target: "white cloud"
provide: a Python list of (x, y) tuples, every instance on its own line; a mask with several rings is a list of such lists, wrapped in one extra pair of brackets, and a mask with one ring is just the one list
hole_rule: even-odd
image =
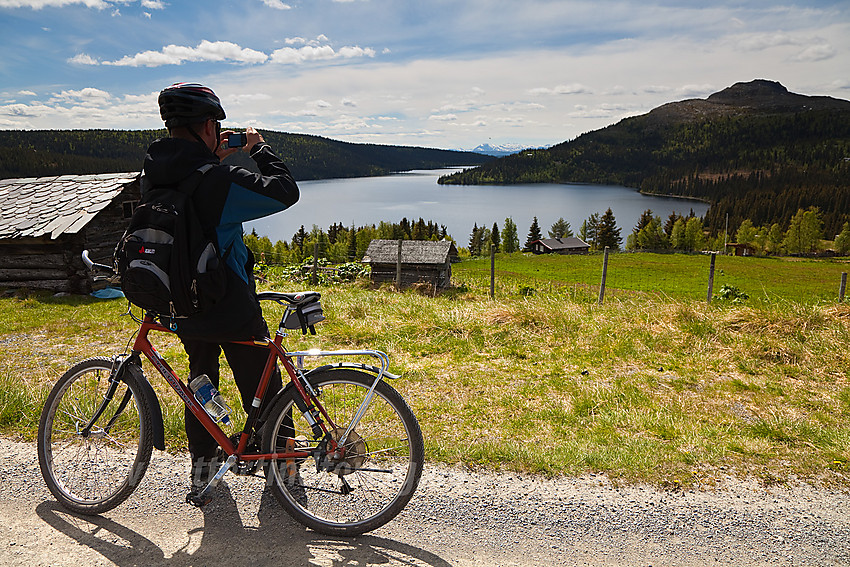
[(709, 84), (695, 84), (691, 85), (684, 85), (675, 89), (676, 96), (703, 97), (709, 95), (718, 90), (716, 86)]
[(209, 61), (216, 62), (232, 62), (246, 64), (262, 63), (269, 59), (267, 55), (261, 52), (241, 47), (234, 43), (225, 41), (212, 42), (204, 40), (196, 47), (170, 45), (163, 47), (161, 51), (146, 51), (114, 61), (103, 61), (103, 65), (138, 67), (153, 67), (165, 65), (177, 65), (187, 62)]
[(799, 53), (791, 58), (792, 61), (799, 62), (811, 62), (824, 60), (833, 58), (837, 53), (835, 49), (829, 44), (821, 44), (807, 47)]
[(98, 103), (108, 100), (112, 97), (108, 92), (92, 87), (87, 87), (80, 90), (64, 90), (54, 96), (50, 101), (78, 101), (83, 104)]
[(593, 92), (590, 88), (584, 85), (576, 83), (565, 85), (558, 85), (552, 88), (543, 87), (530, 89), (528, 93), (535, 95), (563, 95), (586, 94)]
[(291, 9), (291, 6), (282, 2), (281, 0), (263, 0), (263, 3), (268, 7), (279, 10), (287, 10)]
[(443, 114), (441, 115), (432, 115), (428, 117), (428, 120), (442, 121), (446, 122), (451, 121), (457, 121), (457, 115), (453, 114)]
[(247, 103), (253, 103), (265, 101), (273, 99), (270, 95), (263, 93), (249, 93), (245, 94), (239, 94), (227, 97), (226, 102), (239, 105)]
[(79, 4), (91, 8), (103, 9), (109, 7), (109, 3), (102, 0), (0, 0), (0, 8), (28, 8), (38, 10), (48, 7), (61, 7)]
[(773, 33), (765, 33), (753, 34), (742, 37), (737, 41), (738, 48), (747, 51), (759, 51), (779, 46), (794, 45), (799, 45), (799, 41), (794, 39), (790, 34), (783, 32), (775, 32)]
[(17, 93), (17, 94), (21, 96), (31, 96), (33, 97), (38, 95), (34, 92), (29, 90), (22, 90)]
[[(27, 8), (35, 10), (40, 10), (44, 8), (59, 8), (76, 5), (81, 5), (85, 7), (99, 9), (114, 8), (112, 16), (120, 16), (120, 11), (114, 6), (117, 4), (126, 5), (130, 3), (128, 0), (0, 0), (0, 8)], [(161, 10), (166, 8), (163, 0), (141, 0), (140, 5), (144, 8)]]
[(813, 62), (832, 58), (837, 54), (837, 50), (825, 39), (818, 37), (808, 37), (798, 34), (791, 34), (784, 32), (754, 34), (742, 37), (737, 40), (737, 45), (743, 50), (753, 52), (782, 47), (788, 47), (803, 48), (798, 52), (789, 59), (795, 62)]
[(188, 62), (219, 62), (243, 64), (262, 64), (268, 62), (282, 64), (302, 64), (307, 62), (367, 57), (371, 58), (375, 56), (375, 49), (353, 46), (343, 46), (337, 51), (331, 46), (324, 42), (328, 41), (326, 36), (320, 35), (314, 40), (305, 40), (301, 38), (287, 38), (286, 43), (294, 45), (302, 45), (302, 47), (287, 47), (276, 50), (269, 55), (260, 51), (242, 47), (232, 42), (203, 40), (195, 47), (175, 45), (167, 45), (159, 51), (150, 50), (127, 56), (117, 60), (101, 62), (86, 54), (79, 54), (67, 61), (75, 64), (138, 67), (155, 67), (167, 65), (178, 65)]
[(301, 64), (307, 62), (340, 59), (350, 59), (358, 57), (375, 57), (375, 51), (370, 48), (361, 48), (358, 46), (345, 46), (336, 51), (329, 45), (306, 45), (299, 48), (286, 47), (273, 51), (269, 58), (271, 63), (284, 64)]

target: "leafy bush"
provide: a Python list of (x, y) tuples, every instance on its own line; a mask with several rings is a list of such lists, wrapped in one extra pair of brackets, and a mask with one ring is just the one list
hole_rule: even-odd
[(724, 301), (728, 301), (734, 304), (738, 304), (742, 303), (748, 299), (749, 295), (732, 285), (724, 284), (716, 294), (712, 298)]
[[(369, 267), (359, 262), (353, 262), (331, 265), (326, 258), (319, 258), (317, 265), (317, 282), (324, 285), (336, 283), (354, 281), (359, 278), (369, 277)], [(313, 257), (308, 257), (302, 263), (285, 266), (275, 271), (276, 276), (295, 282), (307, 283), (312, 281)]]

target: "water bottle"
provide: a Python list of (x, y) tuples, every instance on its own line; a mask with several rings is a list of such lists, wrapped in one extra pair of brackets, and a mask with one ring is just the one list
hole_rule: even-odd
[(214, 422), (221, 422), (225, 424), (230, 424), (229, 416), (232, 410), (227, 404), (221, 395), (213, 385), (206, 373), (196, 377), (189, 383), (189, 387), (193, 392), (196, 399), (204, 408), (206, 412)]

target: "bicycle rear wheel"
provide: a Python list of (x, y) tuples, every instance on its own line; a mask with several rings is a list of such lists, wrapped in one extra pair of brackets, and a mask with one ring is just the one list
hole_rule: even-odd
[[(418, 422), (403, 398), (387, 382), (379, 381), (374, 398), (362, 418), (347, 439), (342, 457), (323, 455), (318, 464), (315, 459), (273, 461), (266, 469), (274, 495), (288, 512), (298, 521), (318, 532), (330, 535), (357, 535), (374, 529), (393, 519), (410, 500), (418, 484), (424, 460), (423, 438)], [(331, 434), (336, 442), (341, 437), (375, 379), (374, 375), (351, 369), (329, 369), (312, 374), (309, 381), (320, 394), (318, 398), (334, 423)], [(264, 449), (266, 453), (315, 449), (322, 440), (313, 440), (311, 427), (294, 402), (298, 392), (290, 387), (271, 410), (262, 435)]]
[(59, 379), (46, 400), (40, 419), (37, 443), (39, 462), (43, 477), (51, 493), (65, 507), (81, 514), (98, 514), (109, 510), (120, 504), (132, 493), (145, 473), (151, 455), (153, 442), (149, 409), (132, 372), (125, 372), (111, 400), (87, 434), (82, 432), (105, 399), (115, 362), (107, 358), (99, 357), (82, 361), (71, 368)]

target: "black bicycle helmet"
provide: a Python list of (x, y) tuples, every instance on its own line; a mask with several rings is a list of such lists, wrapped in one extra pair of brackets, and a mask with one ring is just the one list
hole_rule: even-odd
[(202, 122), (207, 119), (223, 120), (226, 116), (219, 99), (210, 88), (196, 83), (176, 83), (161, 91), (158, 99), (161, 117), (165, 122), (166, 128), (172, 128)]

